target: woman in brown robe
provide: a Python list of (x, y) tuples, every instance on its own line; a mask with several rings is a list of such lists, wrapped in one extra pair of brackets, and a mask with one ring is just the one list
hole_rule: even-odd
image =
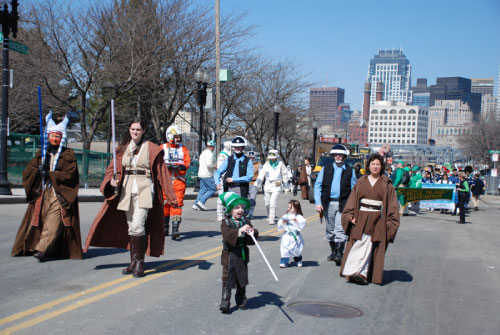
[(385, 169), (383, 158), (378, 154), (372, 154), (367, 162), (368, 176), (364, 176), (359, 179), (349, 197), (342, 215), (342, 225), (349, 236), (341, 266), (340, 274), (347, 277), (349, 282), (365, 285), (369, 282), (382, 284), (385, 253), (389, 242), (393, 243), (400, 224), (397, 199), (395, 190), (389, 178), (381, 174)]
[(164, 253), (163, 204), (162, 190), (166, 197), (166, 201), (173, 206), (178, 206), (170, 175), (163, 160), (163, 149), (151, 142), (143, 140), (145, 125), (141, 119), (135, 118), (130, 122), (126, 133), (118, 149), (116, 157), (116, 176), (114, 176), (113, 162), (108, 168), (100, 189), (104, 196), (105, 200), (90, 229), (84, 251), (86, 252), (90, 246), (124, 248), (130, 248), (130, 263), (121, 273), (126, 274), (131, 274), (135, 277), (144, 277), (144, 254), (157, 257)]

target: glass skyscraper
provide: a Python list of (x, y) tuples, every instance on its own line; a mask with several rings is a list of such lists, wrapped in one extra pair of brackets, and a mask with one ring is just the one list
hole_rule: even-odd
[(370, 102), (371, 106), (376, 100), (376, 85), (378, 81), (383, 83), (382, 101), (412, 102), (410, 87), (411, 67), (409, 60), (406, 57), (401, 49), (399, 50), (379, 50), (378, 54), (374, 56), (374, 58), (370, 60), (370, 64), (368, 72), (368, 79), (371, 83)]

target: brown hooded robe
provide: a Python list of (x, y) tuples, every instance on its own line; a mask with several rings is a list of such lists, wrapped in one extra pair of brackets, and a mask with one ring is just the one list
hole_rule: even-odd
[[(48, 255), (61, 259), (67, 258), (76, 259), (83, 259), (82, 253), (79, 215), (78, 196), (79, 178), (76, 158), (72, 149), (67, 148), (63, 148), (59, 157), (56, 171), (50, 171), (50, 178), (57, 197), (61, 205), (61, 220), (64, 226), (63, 232), (58, 240)], [(31, 255), (35, 252), (35, 248), (40, 239), (40, 235), (42, 231), (44, 219), (40, 217), (44, 190), (42, 190), (42, 177), (38, 172), (38, 168), (41, 163), (41, 151), (38, 150), (23, 172), (23, 186), (25, 190), (27, 200), (29, 204), (21, 224), (18, 230), (13, 248), (11, 254), (13, 256)]]
[[(395, 190), (388, 176), (382, 175), (380, 180), (383, 184), (384, 193), (382, 198), (383, 206), (380, 220), (375, 225), (373, 236), (379, 237), (373, 239), (372, 257), (367, 279), (374, 284), (382, 284), (385, 253), (389, 242), (393, 243), (400, 224), (399, 208)], [(357, 182), (348, 199), (342, 215), (342, 225), (349, 237), (349, 239), (346, 245), (340, 271), (341, 277), (346, 260), (353, 245), (356, 240), (361, 240), (364, 228), (362, 225), (353, 225), (350, 220), (359, 216), (360, 189), (364, 187), (371, 187), (367, 176), (363, 176)]]
[[(110, 183), (113, 176), (113, 162), (109, 165), (102, 183), (100, 187), (100, 192), (104, 195), (105, 200), (90, 229), (85, 245), (84, 252), (88, 251), (89, 246), (123, 248), (121, 249), (130, 248), (127, 221), (125, 212), (117, 209), (123, 182), (124, 168), (122, 165), (122, 158), (123, 152), (118, 152), (116, 158), (116, 166), (119, 194), (115, 196), (114, 189)], [(177, 199), (173, 187), (171, 178), (163, 159), (163, 149), (160, 147), (150, 142), (148, 143), (149, 151), (151, 176), (154, 184), (153, 207), (149, 210), (145, 226), (147, 241), (147, 255), (157, 257), (164, 254), (164, 239), (165, 241), (163, 222), (163, 191), (167, 198), (167, 202), (173, 206), (177, 206)]]

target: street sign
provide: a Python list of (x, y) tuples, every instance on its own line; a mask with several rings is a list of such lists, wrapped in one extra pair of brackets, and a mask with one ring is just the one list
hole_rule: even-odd
[(495, 162), (499, 161), (499, 155), (498, 153), (494, 153), (493, 155), (492, 153), (492, 161)]
[(492, 154), (500, 154), (500, 150), (489, 150), (489, 153)]
[(491, 177), (496, 177), (498, 176), (498, 172), (497, 169), (491, 169)]
[[(17, 42), (13, 40), (9, 40), (9, 49), (13, 51), (19, 52), (19, 53), (27, 55), (29, 50), (28, 46), (25, 45), (21, 43)], [(3, 43), (4, 39), (3, 38), (3, 33), (0, 32), (0, 43)]]

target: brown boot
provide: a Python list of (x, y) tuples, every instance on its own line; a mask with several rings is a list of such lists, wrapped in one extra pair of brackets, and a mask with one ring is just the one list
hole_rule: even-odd
[(144, 261), (146, 249), (146, 235), (142, 235), (144, 236), (133, 236), (132, 238), (134, 242), (135, 246), (135, 251), (136, 249), (134, 260), (135, 258), (136, 263), (135, 267), (133, 271), (133, 276), (137, 278), (145, 276), (144, 271)]
[(122, 274), (127, 275), (132, 274), (134, 269), (136, 265), (135, 256), (135, 245), (132, 240), (132, 236), (129, 236), (130, 240), (130, 256), (131, 260), (129, 265), (124, 269), (122, 270)]

